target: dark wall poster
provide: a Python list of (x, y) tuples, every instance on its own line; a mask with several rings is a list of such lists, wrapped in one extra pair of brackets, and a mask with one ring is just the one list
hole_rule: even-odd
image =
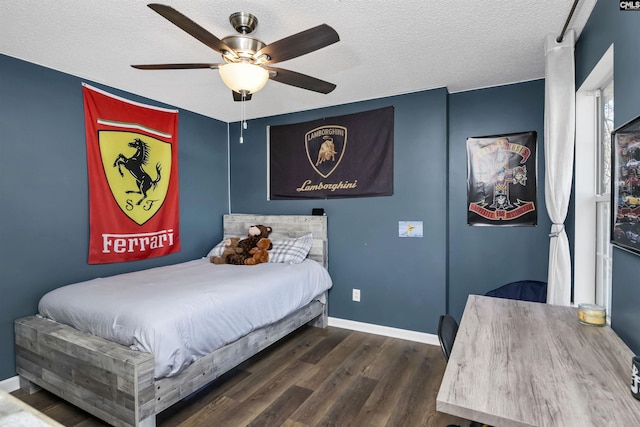
[(611, 195), (611, 243), (618, 247), (625, 249), (633, 253), (640, 254), (640, 116), (615, 129), (611, 135), (612, 148)]
[(520, 226), (537, 226), (536, 191), (536, 147), (537, 133), (532, 131), (499, 136), (472, 137), (467, 139), (468, 174), (467, 179), (468, 209), (467, 216), (469, 225)]
[(271, 126), (269, 130), (269, 187), (270, 199), (320, 199), (358, 197), (388, 196), (393, 194), (394, 107), (387, 107), (382, 109), (288, 125)]

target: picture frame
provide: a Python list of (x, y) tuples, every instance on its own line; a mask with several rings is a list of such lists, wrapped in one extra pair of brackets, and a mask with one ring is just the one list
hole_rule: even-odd
[(537, 131), (523, 132), (467, 138), (467, 224), (471, 226), (491, 226), (496, 227), (537, 226)]
[(612, 150), (611, 159), (611, 235), (610, 240), (613, 245), (631, 252), (640, 255), (640, 115), (632, 120), (616, 128), (611, 135), (611, 146)]

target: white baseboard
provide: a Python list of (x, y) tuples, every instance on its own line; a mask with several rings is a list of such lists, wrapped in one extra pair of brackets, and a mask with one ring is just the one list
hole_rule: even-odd
[[(328, 317), (328, 325), (335, 327), (363, 332), (423, 343), (438, 346), (440, 345), (437, 335), (377, 325), (337, 318)], [(0, 381), (0, 389), (6, 392), (10, 393), (19, 389), (19, 377), (15, 376), (10, 378)]]
[(17, 376), (13, 376), (15, 377), (8, 378), (4, 380), (0, 381), (0, 390), (2, 390), (8, 393), (10, 393), (19, 389), (19, 377)]
[(328, 325), (336, 327), (385, 336), (418, 342), (438, 346), (440, 345), (437, 335), (383, 326), (330, 317), (328, 319)]

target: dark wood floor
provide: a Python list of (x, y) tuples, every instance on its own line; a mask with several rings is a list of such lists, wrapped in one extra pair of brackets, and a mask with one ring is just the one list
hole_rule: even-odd
[[(305, 327), (249, 360), (204, 389), (158, 415), (157, 427), (231, 426), (280, 426), (295, 427), (318, 426), (394, 426), (405, 427), (424, 426), (445, 427), (449, 424), (467, 425), (469, 423), (435, 411), (435, 399), (446, 365), (440, 347), (331, 327), (324, 329)], [(14, 395), (64, 425), (70, 427), (103, 427), (107, 424), (43, 391), (30, 395), (17, 390)]]

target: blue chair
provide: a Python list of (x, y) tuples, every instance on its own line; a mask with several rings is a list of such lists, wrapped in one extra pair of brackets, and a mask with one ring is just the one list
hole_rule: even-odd
[(458, 330), (458, 324), (456, 320), (450, 315), (446, 314), (447, 315), (441, 315), (439, 319), (438, 329), (437, 332), (441, 348), (446, 361), (448, 362)]
[(547, 283), (545, 282), (532, 280), (523, 280), (509, 283), (486, 293), (485, 296), (535, 302), (541, 302), (546, 303), (547, 293)]

